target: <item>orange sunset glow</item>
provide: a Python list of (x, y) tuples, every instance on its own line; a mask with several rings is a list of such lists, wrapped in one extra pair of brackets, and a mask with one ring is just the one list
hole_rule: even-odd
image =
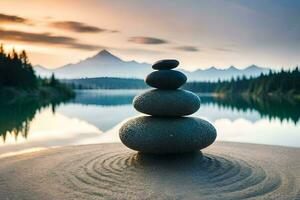
[(82, 59), (93, 55), (103, 49), (107, 49), (125, 60), (133, 60), (150, 63), (162, 58), (169, 57), (181, 60), (181, 67), (187, 70), (192, 70), (214, 66), (225, 68), (232, 65), (242, 68), (252, 64), (274, 68), (291, 68), (299, 63), (300, 42), (299, 38), (300, 26), (296, 19), (300, 17), (296, 6), (288, 3), (280, 3), (270, 5), (254, 1), (250, 2), (238, 1), (162, 1), (158, 2), (148, 1), (117, 1), (87, 0), (71, 1), (45, 0), (41, 1), (31, 0), (24, 1), (8, 0), (1, 0), (0, 5), (0, 40), (7, 48), (26, 49), (29, 53), (33, 65), (39, 64), (48, 68), (56, 68), (69, 63), (75, 63)]

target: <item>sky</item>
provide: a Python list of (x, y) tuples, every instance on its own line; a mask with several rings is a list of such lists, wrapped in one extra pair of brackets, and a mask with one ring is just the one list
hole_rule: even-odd
[(241, 69), (253, 64), (264, 67), (279, 68), (291, 68), (300, 64), (300, 1), (292, 0), (164, 0), (157, 1), (149, 0), (75, 0), (0, 0), (0, 42), (4, 44), (7, 49), (14, 48), (18, 50), (26, 49), (33, 65), (39, 64), (49, 68), (56, 68), (69, 63), (74, 63), (91, 56), (103, 49), (106, 49), (124, 60), (135, 60), (141, 62), (152, 63), (160, 59), (170, 58), (179, 59), (181, 68), (189, 70), (203, 69), (213, 66), (220, 68), (226, 68), (233, 65)]

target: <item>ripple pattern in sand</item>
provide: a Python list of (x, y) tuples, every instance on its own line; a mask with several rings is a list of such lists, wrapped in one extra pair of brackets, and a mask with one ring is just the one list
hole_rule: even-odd
[(187, 156), (156, 157), (136, 154), (132, 152), (128, 152), (124, 151), (100, 152), (96, 152), (78, 155), (63, 162), (55, 169), (56, 174), (60, 182), (73, 194), (82, 199), (192, 199), (292, 199), (296, 198), (298, 191), (293, 181), (292, 177), (277, 170), (271, 168), (264, 168), (254, 163), (232, 158), (227, 156), (207, 154), (203, 155), (201, 153)]

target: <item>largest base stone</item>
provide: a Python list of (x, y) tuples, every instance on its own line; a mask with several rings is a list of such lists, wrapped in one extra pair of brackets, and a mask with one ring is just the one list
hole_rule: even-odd
[(120, 129), (119, 134), (121, 141), (129, 148), (143, 153), (160, 154), (183, 153), (198, 151), (212, 144), (216, 138), (216, 129), (208, 122), (199, 118), (191, 117), (168, 118), (147, 116), (142, 116), (130, 120), (123, 125)]

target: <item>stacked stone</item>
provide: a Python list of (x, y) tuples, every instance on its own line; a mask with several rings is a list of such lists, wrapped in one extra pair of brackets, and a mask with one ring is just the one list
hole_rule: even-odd
[(146, 78), (145, 82), (150, 86), (156, 88), (148, 91), (136, 97), (133, 102), (134, 108), (140, 112), (151, 116), (143, 116), (132, 119), (127, 122), (120, 128), (119, 135), (122, 142), (128, 147), (143, 153), (160, 154), (182, 153), (198, 151), (212, 144), (216, 138), (216, 130), (210, 123), (202, 119), (194, 117), (185, 117), (183, 116), (194, 114), (200, 107), (200, 100), (198, 96), (191, 92), (179, 89), (187, 80), (187, 77), (181, 72), (174, 70), (180, 63), (176, 60), (162, 60), (155, 63), (152, 67), (155, 71), (149, 74)]

